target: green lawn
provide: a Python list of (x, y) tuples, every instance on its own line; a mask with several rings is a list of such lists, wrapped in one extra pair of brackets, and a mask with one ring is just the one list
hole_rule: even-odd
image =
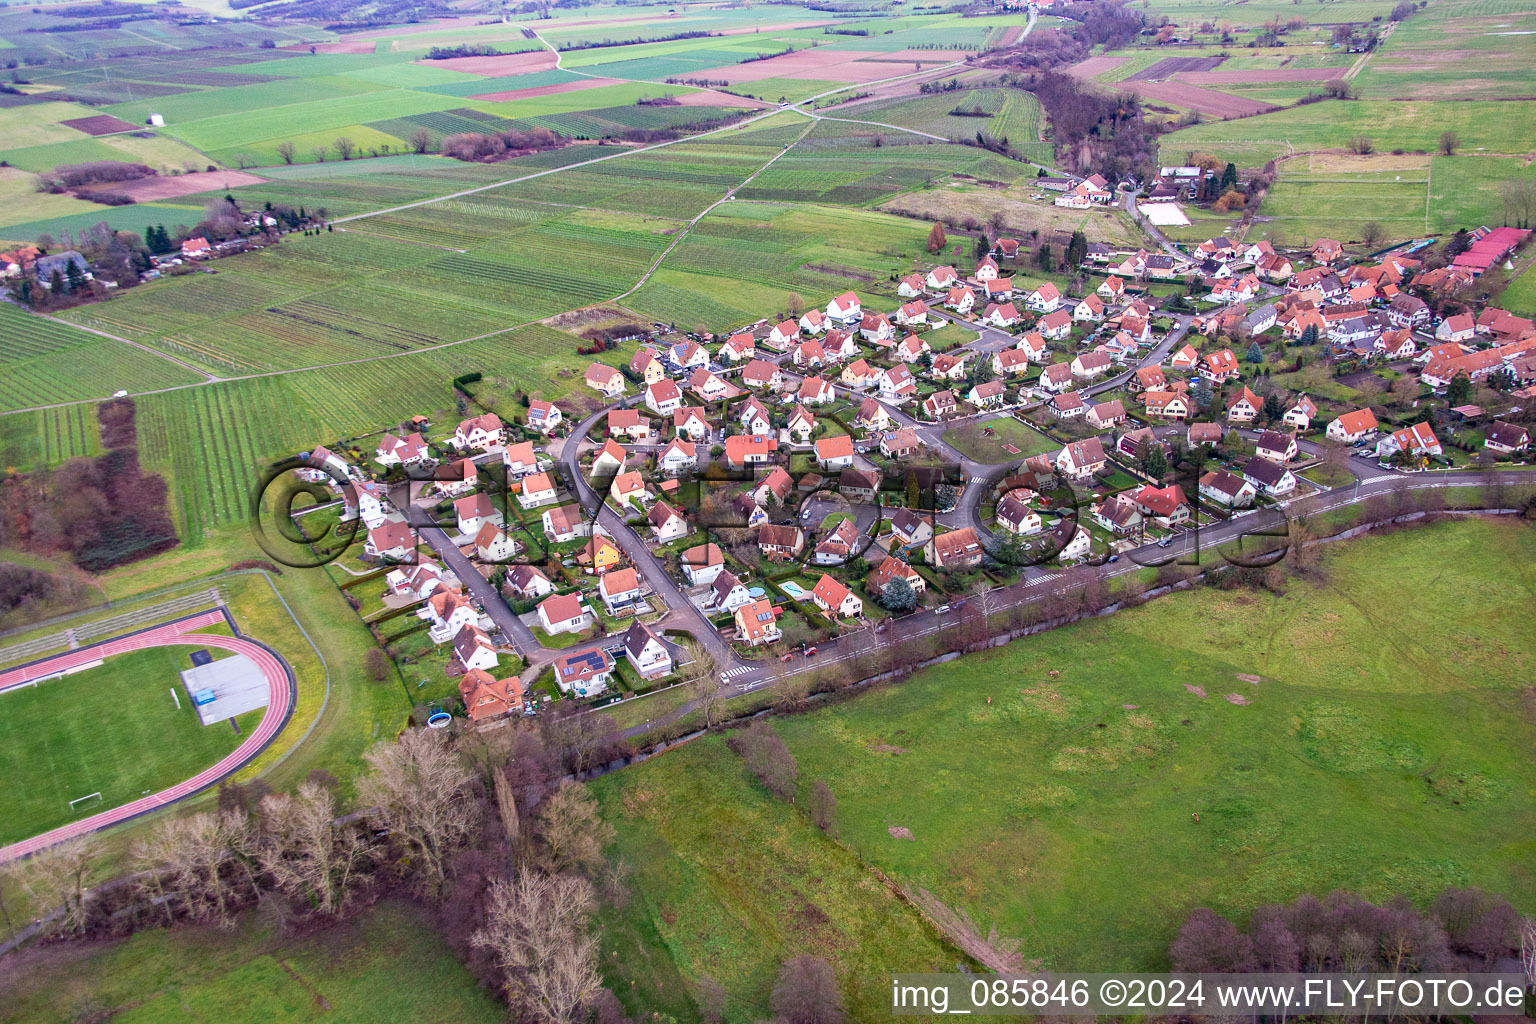
[(280, 941), (248, 920), (231, 932), (195, 927), (145, 931), (126, 941), (95, 945), (77, 944), (34, 951), (13, 958), (0, 972), (7, 994), (0, 1021), (57, 1024), (92, 1019), (131, 1024), (157, 1024), (168, 1021), (280, 1024), (320, 1021), (337, 1024), (398, 1024), (434, 1019), (490, 1024), (506, 1019), (506, 1008), (478, 985), (432, 926), (428, 914), (408, 904), (387, 901), (348, 922)]
[[(232, 751), (241, 740), (227, 722), (202, 727), (176, 673), (190, 667), (191, 646), (155, 648), (118, 655), (97, 668), (0, 695), (0, 764), (11, 783), (0, 797), (0, 843), (13, 842), (159, 790), (190, 777)], [(239, 717), (242, 733), (249, 734), (265, 712), (256, 711)], [(102, 799), (86, 801), (71, 810), (69, 800), (99, 792)], [(170, 689), (175, 689), (181, 708), (173, 701)]]
[[(1285, 595), (1203, 589), (933, 668), (906, 682), (774, 725), (798, 760), (801, 791), (825, 777), (837, 797), (841, 840), (871, 866), (1021, 940), (1025, 957), (1059, 969), (1159, 969), (1183, 915), (1201, 905), (1241, 918), (1256, 905), (1344, 887), (1378, 900), (1402, 892), (1421, 904), (1449, 885), (1477, 885), (1508, 896), (1522, 911), (1536, 908), (1535, 769), (1528, 756), (1532, 711), (1528, 691), (1536, 651), (1528, 625), (1530, 587), (1536, 583), (1536, 536), (1525, 525), (1472, 521), (1356, 541), (1326, 553), (1326, 583), (1291, 585)], [(828, 867), (829, 845), (788, 808), (771, 803), (720, 741), (708, 739), (597, 782), (606, 813), (619, 829), (619, 853), (637, 865), (635, 902), (625, 918), (656, 930), (643, 967), (614, 967), (641, 986), (648, 970), (674, 965), (688, 983), (709, 972), (751, 1002), (735, 1012), (754, 1020), (793, 920), (817, 921), (805, 948), (836, 951), (846, 991), (872, 991), (895, 965), (915, 968), (932, 960), (931, 943), (887, 926), (881, 950), (827, 936), (884, 913), (885, 889), (867, 898)]]
[[(980, 463), (997, 464), (1020, 461), (1027, 457), (1057, 450), (1060, 446), (1047, 436), (1010, 417), (989, 420), (984, 424), (973, 421), (945, 432), (943, 439), (968, 457)], [(1019, 449), (1017, 454), (1004, 450), (1005, 443)], [(983, 428), (990, 428), (995, 436), (983, 436)]]

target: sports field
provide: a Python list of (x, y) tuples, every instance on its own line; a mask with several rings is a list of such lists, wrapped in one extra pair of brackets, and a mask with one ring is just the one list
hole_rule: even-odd
[[(178, 672), (191, 667), (192, 646), (169, 646), (116, 655), (94, 669), (0, 694), (0, 765), (10, 783), (0, 795), (0, 844), (17, 841), (165, 788), (190, 777), (229, 753), (259, 722), (264, 712), (254, 711), (238, 717), (239, 736), (228, 722), (203, 727), (183, 689)], [(69, 801), (97, 793), (101, 796), (79, 802), (72, 808)]]
[[(893, 964), (925, 964), (931, 947), (886, 923), (879, 957), (848, 953), (838, 938), (879, 912), (886, 890), (869, 900), (843, 882), (806, 892), (796, 879), (834, 876), (826, 863), (846, 850), (905, 886), (927, 889), (986, 928), (1021, 940), (1024, 958), (1058, 969), (1163, 969), (1168, 944), (1187, 911), (1204, 905), (1240, 919), (1258, 904), (1343, 888), (1381, 901), (1399, 893), (1422, 902), (1449, 885), (1478, 885), (1527, 908), (1536, 905), (1536, 881), (1525, 867), (1536, 857), (1536, 772), (1525, 752), (1536, 715), (1528, 685), (1536, 653), (1528, 627), (1528, 590), (1536, 581), (1536, 535), (1520, 523), (1448, 523), (1349, 543), (1325, 554), (1326, 583), (1290, 585), (1285, 594), (1200, 589), (925, 671), (912, 680), (774, 724), (798, 761), (801, 798), (822, 778), (837, 796), (838, 849), (789, 807), (773, 804), (719, 740), (701, 742), (594, 783), (619, 834), (619, 853), (638, 866), (630, 931), (651, 944), (615, 967), (639, 983), (673, 963), (686, 979), (710, 970), (759, 1013), (765, 985), (732, 980), (766, 977), (789, 947), (832, 955), (849, 992), (880, 984)], [(785, 920), (815, 922), (808, 930), (772, 927)]]

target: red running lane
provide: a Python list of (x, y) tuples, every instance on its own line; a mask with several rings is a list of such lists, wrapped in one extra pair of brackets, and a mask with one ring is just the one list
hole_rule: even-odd
[(286, 725), (292, 694), (286, 665), (266, 647), (242, 638), (189, 631), (227, 622), (221, 611), (210, 611), (180, 621), (60, 655), (34, 664), (0, 672), (0, 693), (34, 680), (122, 653), (158, 646), (211, 646), (248, 657), (259, 666), (269, 685), (269, 704), (258, 727), (228, 756), (195, 776), (158, 793), (127, 803), (0, 849), (0, 863), (27, 856), (56, 843), (102, 829), (175, 802), (219, 781), (256, 755)]

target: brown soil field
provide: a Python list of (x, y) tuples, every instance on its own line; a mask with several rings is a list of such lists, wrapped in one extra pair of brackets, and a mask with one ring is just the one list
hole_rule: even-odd
[(1115, 69), (1125, 62), (1130, 58), (1103, 56), (1091, 57), (1071, 66), (1067, 70), (1069, 74), (1080, 79), (1089, 79)]
[(591, 78), (571, 81), (544, 86), (473, 95), (469, 98), (478, 100), (500, 102), (578, 91), (607, 85), (622, 84), (619, 79)]
[(242, 171), (229, 171), (201, 172), (171, 176), (164, 175), (111, 184), (111, 191), (127, 194), (137, 202), (168, 199), (198, 193), (264, 183), (267, 179)]
[(415, 63), (490, 77), (499, 77), (552, 69), (556, 66), (557, 55), (547, 49), (531, 52), (493, 56), (458, 57), (441, 60), (419, 60)]
[(1025, 26), (1010, 26), (1005, 32), (1000, 42), (1001, 46), (1007, 46), (1015, 44), (1022, 34)]
[(1166, 79), (1179, 72), (1207, 72), (1212, 70), (1224, 61), (1226, 57), (1215, 56), (1211, 57), (1175, 57), (1165, 58), (1127, 77), (1124, 81), (1145, 81)]
[(110, 115), (95, 115), (86, 117), (60, 121), (61, 124), (93, 136), (113, 134), (129, 131), (139, 130), (142, 126)]
[(1197, 85), (1250, 84), (1273, 82), (1322, 81), (1343, 77), (1348, 69), (1343, 67), (1318, 69), (1296, 68), (1180, 72), (1173, 76), (1178, 81)]
[(856, 84), (899, 76), (917, 71), (919, 63), (932, 68), (934, 63), (947, 60), (942, 51), (910, 51), (923, 53), (924, 57), (907, 60), (893, 60), (894, 55), (881, 55), (885, 60), (868, 62), (869, 53), (861, 51), (840, 51), (817, 47), (763, 60), (714, 68), (690, 73), (690, 77), (720, 79), (732, 84), (774, 78), (822, 79)]
[(703, 90), (677, 96), (680, 105), (685, 106), (736, 107), (757, 109), (766, 108), (774, 105), (763, 101), (713, 90)]
[(1115, 83), (1127, 91), (1137, 92), (1145, 99), (1190, 109), (1216, 117), (1244, 116), (1278, 109), (1273, 105), (1179, 82), (1133, 82), (1135, 83)]

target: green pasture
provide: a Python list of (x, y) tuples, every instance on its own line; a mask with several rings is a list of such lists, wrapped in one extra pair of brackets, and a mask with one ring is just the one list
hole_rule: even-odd
[[(11, 783), (0, 797), (0, 843), (14, 842), (128, 802), (191, 777), (235, 749), (242, 740), (227, 721), (202, 727), (177, 673), (192, 666), (189, 656), (195, 646), (154, 648), (117, 655), (96, 668), (0, 694), (0, 760)], [(256, 727), (265, 712), (253, 711), (237, 718), (242, 735)], [(102, 796), (70, 807), (71, 800), (99, 792)], [(181, 703), (178, 709), (170, 691), (173, 686)]]
[(403, 902), (385, 902), (347, 921), (299, 936), (276, 936), (249, 918), (229, 932), (210, 927), (145, 930), (128, 940), (63, 949), (13, 965), (6, 978), (9, 994), (0, 1021), (60, 1024), (79, 1020), (82, 1006), (125, 1024), (146, 1024), (174, 1019), (269, 1022), (291, 1024), (324, 1020), (338, 1024), (399, 1024), (426, 1019), (450, 1019), (471, 1024), (493, 1024), (505, 1019), (505, 1006), (473, 980), (422, 909)]
[[(1361, 540), (1326, 553), (1326, 582), (1291, 585), (1285, 595), (1204, 589), (971, 656), (822, 710), (773, 722), (798, 761), (801, 800), (823, 778), (836, 795), (839, 842), (866, 864), (910, 889), (926, 889), (988, 930), (1020, 940), (1025, 961), (1063, 970), (1164, 970), (1168, 945), (1187, 912), (1202, 905), (1242, 920), (1257, 905), (1343, 888), (1381, 901), (1402, 893), (1422, 906), (1448, 885), (1475, 885), (1506, 895), (1522, 910), (1536, 905), (1536, 881), (1525, 867), (1536, 853), (1527, 687), (1533, 656), (1526, 614), (1536, 538), (1524, 525), (1474, 521)], [(771, 804), (720, 740), (705, 740), (595, 783), (624, 857), (637, 865), (634, 931), (648, 954), (619, 960), (638, 987), (657, 960), (690, 981), (709, 972), (749, 1000), (745, 1018), (762, 1011), (767, 975), (783, 954), (772, 923), (796, 918), (782, 900), (803, 900), (821, 912), (815, 921), (857, 921), (881, 902), (799, 894), (807, 859), (826, 857), (827, 841), (793, 808)], [(891, 964), (927, 962), (924, 942), (868, 959), (863, 942), (837, 942), (813, 930), (810, 949), (833, 956), (848, 993), (885, 982)], [(757, 819), (780, 822), (765, 839)]]
[(1448, 0), (1430, 5), (1398, 24), (1382, 46), (1374, 52), (1355, 82), (1361, 95), (1370, 98), (1406, 98), (1436, 100), (1500, 99), (1532, 96), (1536, 81), (1532, 67), (1530, 33), (1536, 29), (1536, 11), (1517, 0)]
[[(1038, 101), (1031, 93), (1015, 89), (989, 88), (945, 93), (895, 101), (876, 101), (840, 107), (827, 116), (876, 122), (909, 128), (950, 139), (971, 139), (979, 131), (998, 139), (1005, 138), (1028, 157), (1050, 163), (1052, 156), (1052, 146), (1038, 141), (1042, 116)], [(955, 115), (954, 110), (979, 110), (991, 115), (987, 117)]]

